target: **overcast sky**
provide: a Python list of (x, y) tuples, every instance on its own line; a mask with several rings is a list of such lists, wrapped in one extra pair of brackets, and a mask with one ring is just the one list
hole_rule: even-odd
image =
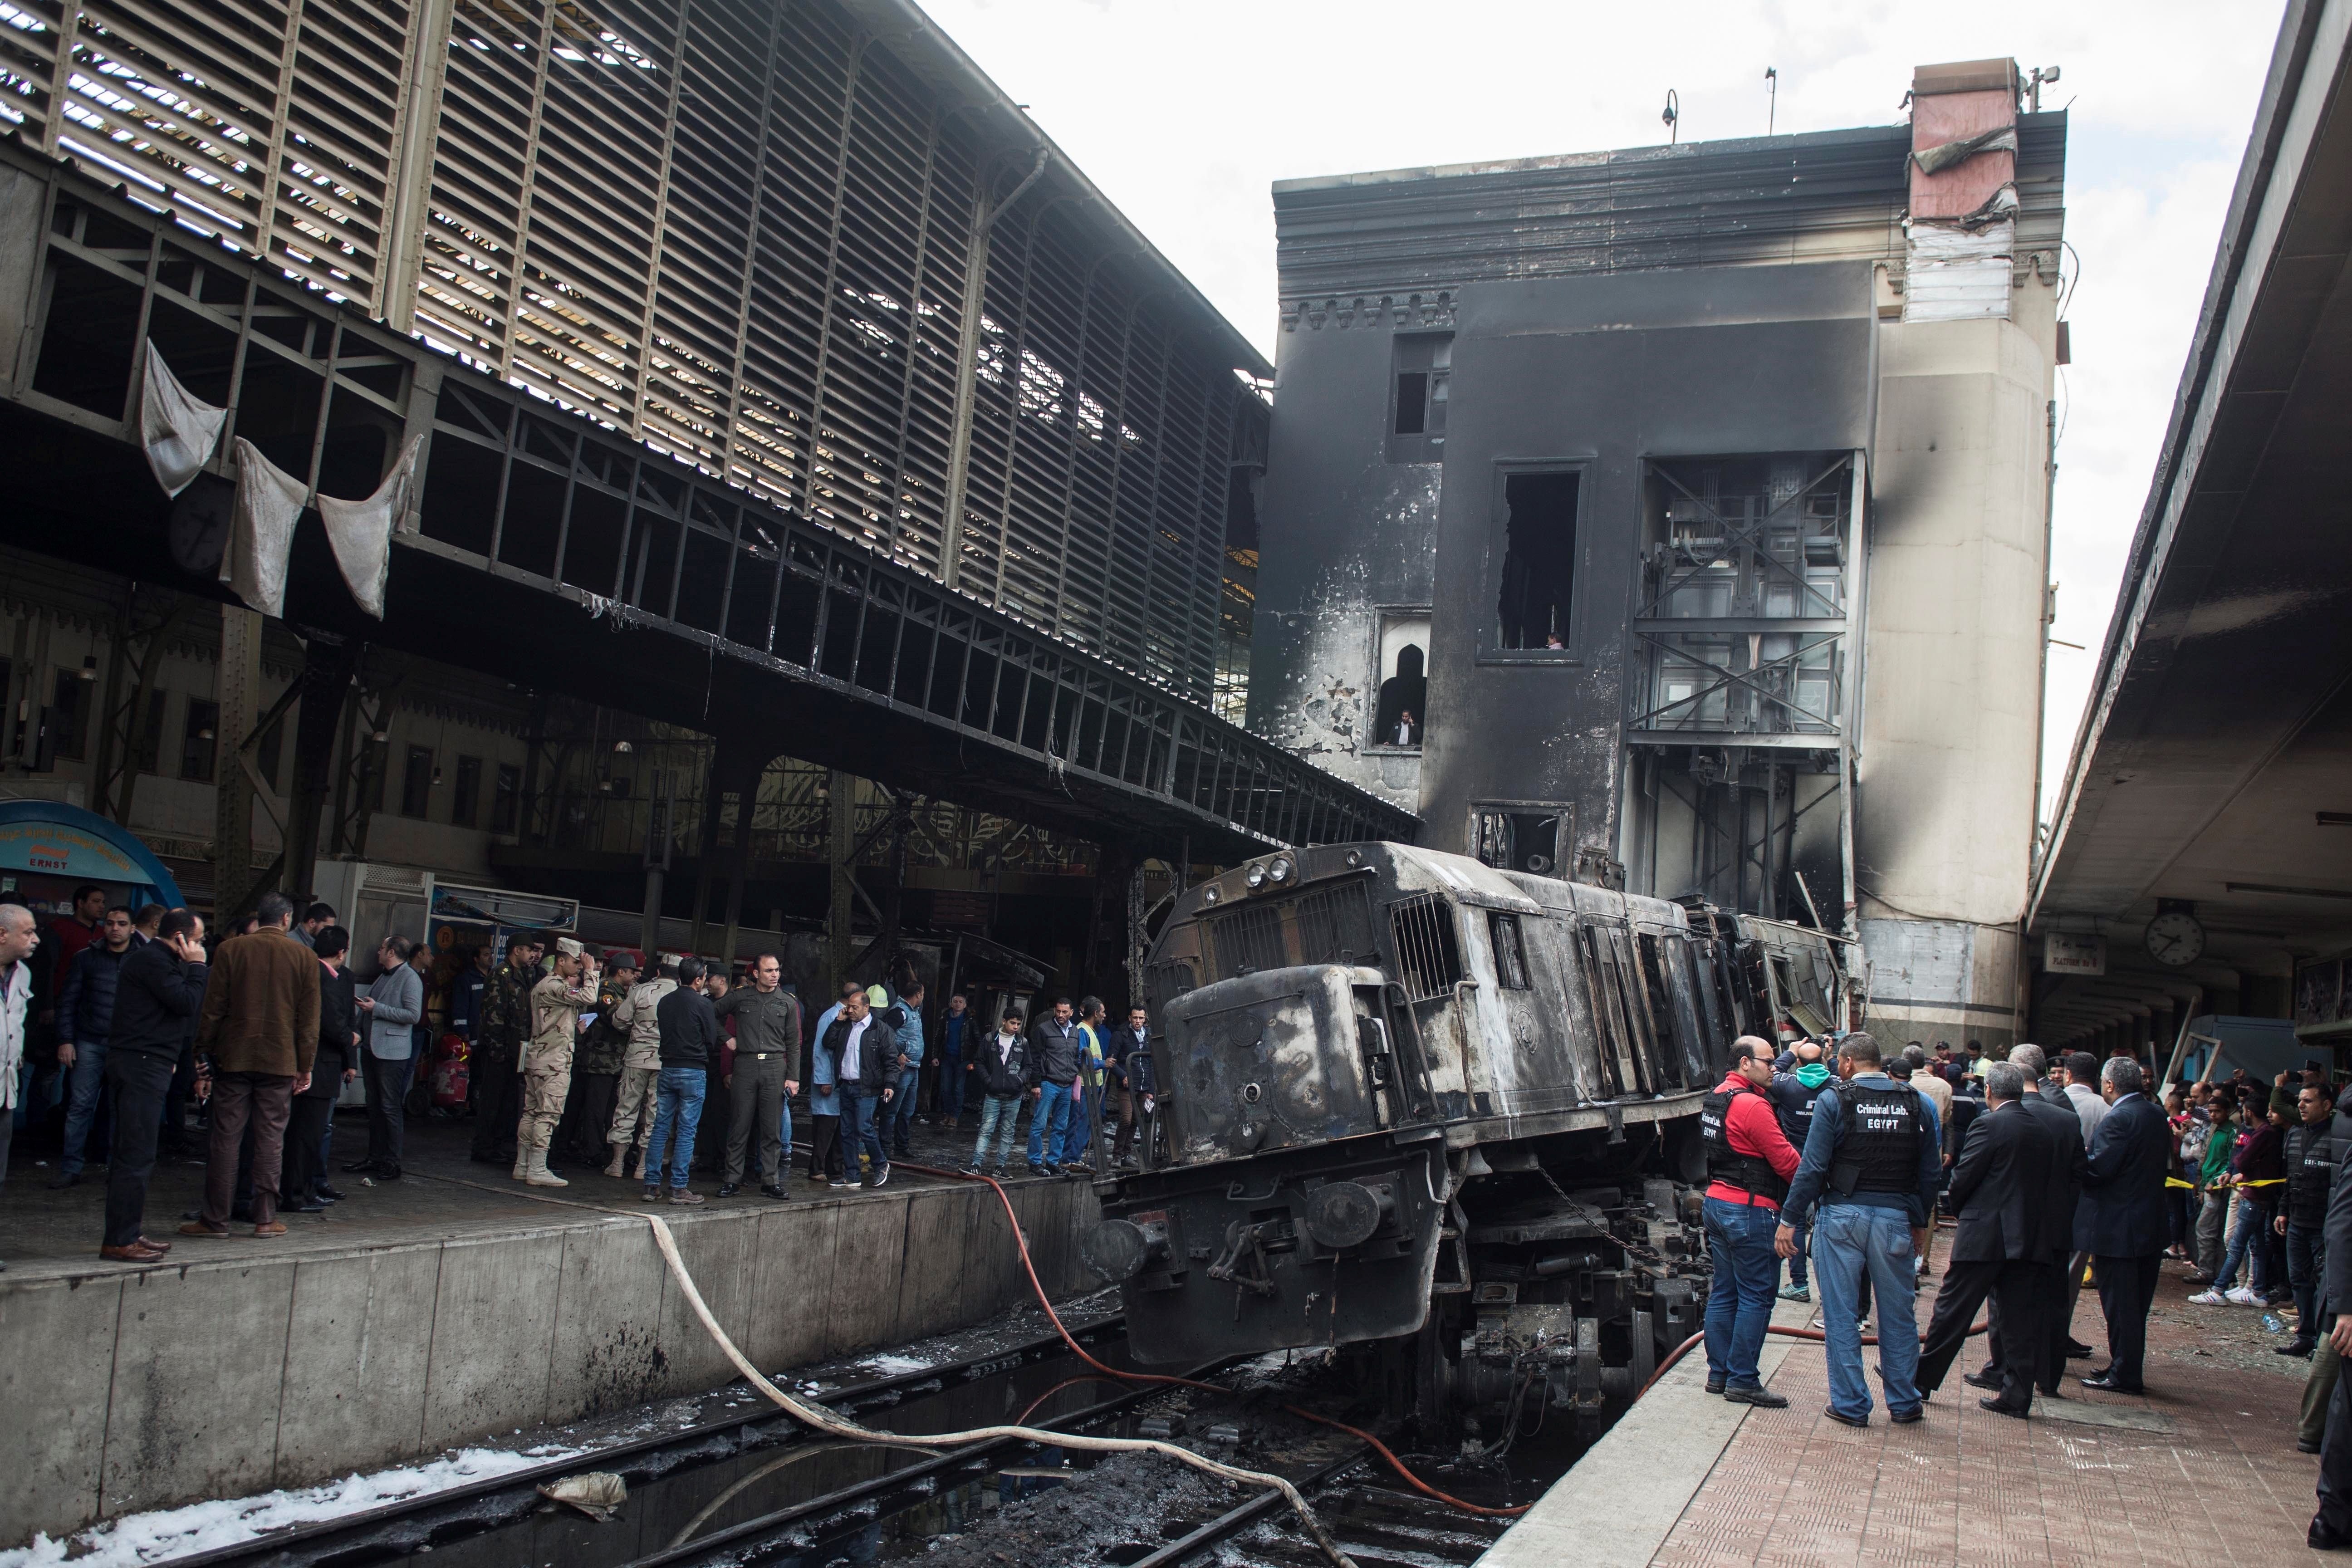
[(1858, 0), (1624, 6), (1457, 0), (1444, 6), (1250, 0), (922, 0), (929, 12), (1271, 359), (1277, 312), (1269, 184), (1279, 178), (1653, 144), (1664, 139), (1658, 115), (1669, 87), (1678, 92), (1684, 141), (1753, 135), (1766, 131), (1765, 68), (1778, 68), (1777, 131), (1796, 132), (1895, 122), (1915, 64), (2002, 56), (2063, 70), (2043, 106), (2071, 108), (2066, 233), (2080, 257), (2080, 285), (2071, 302), (2073, 366), (2063, 373), (2053, 578), (2060, 584), (2055, 637), (2088, 649), (2052, 648), (2044, 796), (2057, 789), (2162, 434), (2281, 15), (2279, 0), (2140, 0), (1975, 12)]

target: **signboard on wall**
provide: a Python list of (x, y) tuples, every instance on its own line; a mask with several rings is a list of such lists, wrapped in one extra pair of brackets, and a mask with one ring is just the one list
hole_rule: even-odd
[(2045, 931), (2042, 968), (2048, 973), (2102, 977), (2106, 972), (2105, 938), (2097, 934)]

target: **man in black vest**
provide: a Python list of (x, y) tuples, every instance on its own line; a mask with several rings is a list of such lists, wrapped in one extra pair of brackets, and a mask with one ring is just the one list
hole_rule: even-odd
[(1771, 1081), (1772, 1048), (1759, 1037), (1745, 1035), (1734, 1042), (1729, 1074), (1702, 1103), (1700, 1129), (1710, 1179), (1703, 1205), (1712, 1268), (1710, 1289), (1704, 1323), (1708, 1367), (1706, 1388), (1732, 1401), (1775, 1408), (1786, 1406), (1786, 1397), (1761, 1387), (1758, 1358), (1769, 1323), (1777, 1269), (1772, 1237), (1788, 1177), (1798, 1166), (1798, 1154), (1782, 1133), (1767, 1090)]
[(2297, 1312), (2297, 1331), (2290, 1344), (2273, 1347), (2279, 1353), (2305, 1357), (2313, 1355), (2317, 1341), (2319, 1273), (2323, 1257), (2323, 1233), (2334, 1174), (2335, 1142), (2330, 1132), (2333, 1106), (2326, 1089), (2305, 1084), (2297, 1094), (2298, 1121), (2285, 1134), (2286, 1195), (2275, 1226), (2285, 1237), (2288, 1277)]
[[(1794, 1047), (1790, 1070), (1774, 1072), (1770, 1092), (1783, 1133), (1793, 1149), (1802, 1151), (1809, 1133), (1815, 1100), (1831, 1086), (1834, 1076), (1822, 1059), (1824, 1047), (1817, 1041), (1807, 1039)], [(1788, 1259), (1789, 1284), (1778, 1292), (1780, 1299), (1795, 1301), (1811, 1300), (1807, 1268), (1809, 1237), (1807, 1227), (1799, 1226), (1795, 1250)]]
[(2048, 1195), (2072, 1179), (2053, 1131), (2026, 1110), (2024, 1073), (2017, 1064), (2003, 1062), (1989, 1067), (1984, 1077), (1990, 1111), (1977, 1119), (1952, 1171), (1949, 1191), (1958, 1225), (1931, 1322), (1919, 1352), (1918, 1383), (1924, 1395), (1937, 1389), (1962, 1346), (1975, 1311), (1990, 1294), (1997, 1303), (2002, 1384), (1997, 1395), (1979, 1401), (1982, 1408), (2022, 1418), (2031, 1407), (2048, 1258), (2054, 1247), (2070, 1244), (2070, 1234), (2060, 1230)]
[(1814, 1270), (1821, 1282), (1831, 1401), (1824, 1414), (1846, 1426), (1867, 1426), (1872, 1400), (1864, 1371), (1858, 1312), (1861, 1281), (1868, 1276), (1880, 1330), (1879, 1366), (1890, 1419), (1903, 1425), (1922, 1419), (1922, 1401), (1915, 1381), (1919, 1348), (1916, 1329), (1916, 1259), (1941, 1177), (1940, 1132), (1933, 1106), (1922, 1093), (1890, 1079), (1882, 1069), (1878, 1045), (1869, 1034), (1856, 1031), (1839, 1044), (1840, 1085), (1817, 1100), (1806, 1148), (1774, 1240), (1782, 1258), (1794, 1251), (1795, 1227), (1820, 1204), (1814, 1225)]
[(2076, 1211), (2075, 1250), (2092, 1254), (2103, 1311), (2107, 1321), (2109, 1366), (2081, 1380), (2086, 1388), (2141, 1394), (2147, 1316), (2170, 1233), (2162, 1197), (2170, 1152), (2169, 1127), (2163, 1111), (2142, 1093), (2145, 1079), (2140, 1064), (2127, 1057), (2110, 1058), (2099, 1071), (2108, 1108), (2089, 1143), (2084, 1197)]

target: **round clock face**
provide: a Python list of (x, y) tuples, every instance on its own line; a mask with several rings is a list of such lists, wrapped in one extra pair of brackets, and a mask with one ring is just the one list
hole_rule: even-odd
[(2184, 911), (2175, 910), (2157, 917), (2147, 926), (2145, 941), (2147, 952), (2158, 963), (2175, 967), (2184, 966), (2195, 962), (2202, 953), (2206, 941), (2205, 930), (2193, 915)]

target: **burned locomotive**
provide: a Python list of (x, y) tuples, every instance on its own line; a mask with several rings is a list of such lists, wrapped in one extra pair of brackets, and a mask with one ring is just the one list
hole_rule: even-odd
[(1849, 1026), (1847, 944), (1811, 930), (1494, 868), (1465, 857), (1380, 843), (1316, 847), (1264, 857), (1184, 892), (1158, 936), (1148, 970), (1158, 1096), (1139, 1173), (1102, 1184), (1104, 1217), (1083, 1248), (1095, 1271), (1121, 1285), (1132, 1345), (1155, 1363), (1328, 1345), (1362, 1358), (1391, 1407), (1447, 1419), (1520, 1401), (1538, 1378), (1550, 1403), (1592, 1415), (1700, 1325), (1706, 1294), (1697, 1112), (1740, 1032), (1783, 1037)]

